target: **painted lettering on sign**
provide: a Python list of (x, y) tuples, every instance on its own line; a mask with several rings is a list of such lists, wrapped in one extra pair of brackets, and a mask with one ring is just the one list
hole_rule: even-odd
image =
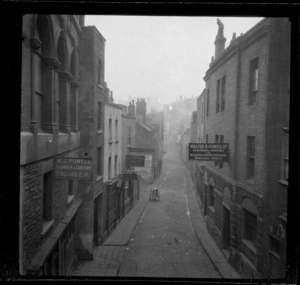
[(92, 174), (92, 159), (90, 158), (56, 158), (55, 163), (55, 169), (56, 179), (70, 179), (87, 180), (91, 180)]
[(189, 159), (191, 160), (208, 161), (228, 161), (229, 149), (229, 144), (227, 143), (189, 143)]

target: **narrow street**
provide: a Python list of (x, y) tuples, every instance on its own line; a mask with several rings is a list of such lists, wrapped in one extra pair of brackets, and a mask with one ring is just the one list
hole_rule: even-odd
[(185, 169), (174, 147), (169, 147), (166, 155), (164, 159), (163, 173), (164, 177), (159, 188), (160, 190), (160, 201), (150, 201), (141, 218), (126, 250), (126, 254), (120, 267), (118, 276), (163, 277), (221, 278), (219, 274), (206, 254), (195, 233), (190, 220), (186, 193), (185, 176)]

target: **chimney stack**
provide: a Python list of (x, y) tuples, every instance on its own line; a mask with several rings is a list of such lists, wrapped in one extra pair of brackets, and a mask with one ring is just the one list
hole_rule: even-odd
[(223, 31), (224, 33), (224, 25), (218, 18), (217, 20), (218, 28), (218, 32), (214, 44), (215, 42), (215, 58), (216, 60), (225, 49), (225, 45), (226, 39), (224, 36)]

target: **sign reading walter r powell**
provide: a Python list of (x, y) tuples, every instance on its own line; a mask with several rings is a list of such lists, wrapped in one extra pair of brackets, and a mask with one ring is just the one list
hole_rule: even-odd
[(211, 161), (228, 161), (229, 145), (228, 143), (189, 143), (189, 158), (190, 160)]
[(61, 157), (55, 159), (55, 165), (56, 179), (72, 179), (85, 180), (89, 180), (91, 179), (92, 169), (92, 159), (90, 158), (75, 158)]

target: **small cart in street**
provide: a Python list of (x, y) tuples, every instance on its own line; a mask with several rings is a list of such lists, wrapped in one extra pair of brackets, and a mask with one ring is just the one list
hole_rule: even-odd
[(159, 189), (157, 188), (152, 188), (150, 191), (150, 196), (149, 200), (151, 201), (155, 201), (160, 200), (160, 196)]

